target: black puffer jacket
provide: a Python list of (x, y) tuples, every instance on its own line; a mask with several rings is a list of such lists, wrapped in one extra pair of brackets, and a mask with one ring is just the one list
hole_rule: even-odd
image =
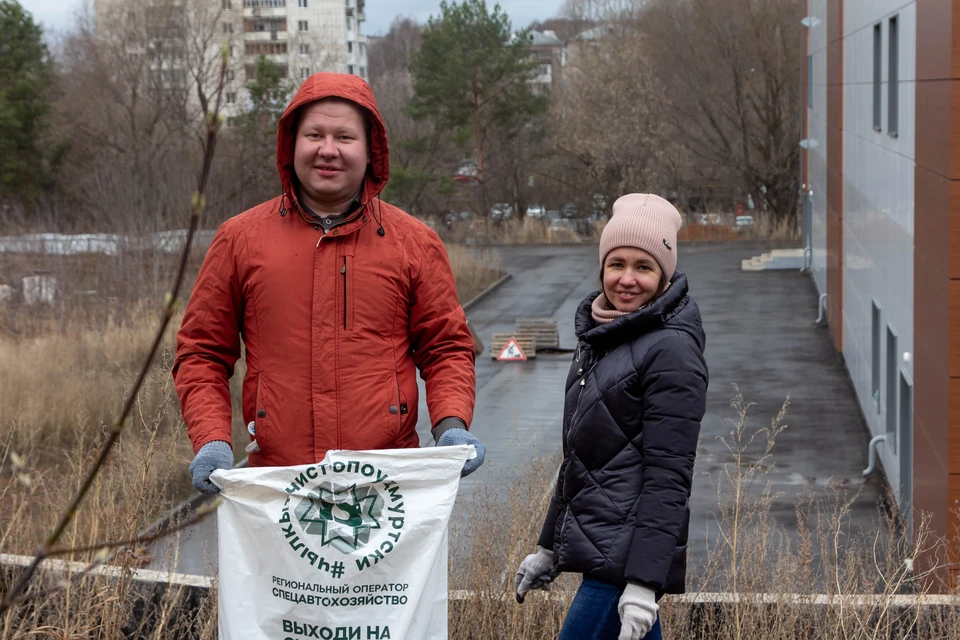
[(708, 374), (703, 354), (705, 338), (698, 306), (688, 295), (687, 277), (677, 272), (666, 292), (649, 306), (600, 326), (592, 317), (591, 304), (600, 292), (589, 295), (578, 308), (576, 319), (578, 346), (566, 385), (563, 428), (563, 460), (555, 493), (538, 544), (553, 551), (557, 571), (576, 572), (622, 588), (627, 582), (639, 582), (658, 592), (680, 593), (684, 590), (690, 490), (701, 419), (704, 415)]

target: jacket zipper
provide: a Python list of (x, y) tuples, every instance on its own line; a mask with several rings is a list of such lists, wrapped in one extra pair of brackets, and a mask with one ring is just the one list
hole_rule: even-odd
[(344, 255), (343, 261), (343, 265), (340, 271), (343, 277), (343, 326), (344, 330), (347, 330), (347, 313), (348, 309), (347, 290), (347, 259)]
[[(579, 386), (578, 395), (575, 409), (570, 419), (570, 430), (567, 434), (568, 441), (573, 432), (573, 429), (580, 406), (583, 391), (586, 381), (586, 377), (599, 362), (597, 359), (585, 372), (582, 365), (578, 368)], [(581, 344), (578, 340), (576, 359), (579, 364), (582, 355)]]

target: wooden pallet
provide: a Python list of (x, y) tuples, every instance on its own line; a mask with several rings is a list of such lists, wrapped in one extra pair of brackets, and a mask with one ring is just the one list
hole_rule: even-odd
[(533, 333), (536, 337), (536, 345), (538, 349), (555, 349), (559, 348), (559, 334), (557, 321), (552, 319), (540, 318), (518, 318), (516, 321), (516, 328), (519, 333)]
[(509, 340), (513, 337), (523, 351), (528, 360), (536, 357), (537, 341), (535, 333), (531, 332), (514, 332), (512, 333), (494, 333), (491, 339), (490, 354), (493, 359), (497, 359)]

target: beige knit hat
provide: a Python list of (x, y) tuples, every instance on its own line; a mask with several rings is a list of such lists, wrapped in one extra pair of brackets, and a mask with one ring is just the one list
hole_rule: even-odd
[(599, 247), (600, 261), (602, 265), (608, 253), (618, 247), (635, 247), (648, 252), (657, 260), (668, 281), (672, 278), (677, 264), (677, 234), (682, 225), (682, 219), (677, 209), (666, 200), (656, 195), (635, 193), (622, 196), (613, 203), (612, 217), (602, 232)]

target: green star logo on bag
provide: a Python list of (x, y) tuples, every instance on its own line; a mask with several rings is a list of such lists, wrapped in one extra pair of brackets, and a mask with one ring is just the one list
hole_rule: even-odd
[(381, 529), (380, 520), (383, 513), (384, 501), (376, 489), (369, 487), (362, 487), (358, 489), (356, 483), (346, 488), (331, 482), (324, 482), (319, 485), (306, 497), (301, 500), (295, 509), (295, 514), (305, 533), (321, 538), (321, 547), (330, 545), (344, 553), (349, 553), (369, 543), (371, 530)]

